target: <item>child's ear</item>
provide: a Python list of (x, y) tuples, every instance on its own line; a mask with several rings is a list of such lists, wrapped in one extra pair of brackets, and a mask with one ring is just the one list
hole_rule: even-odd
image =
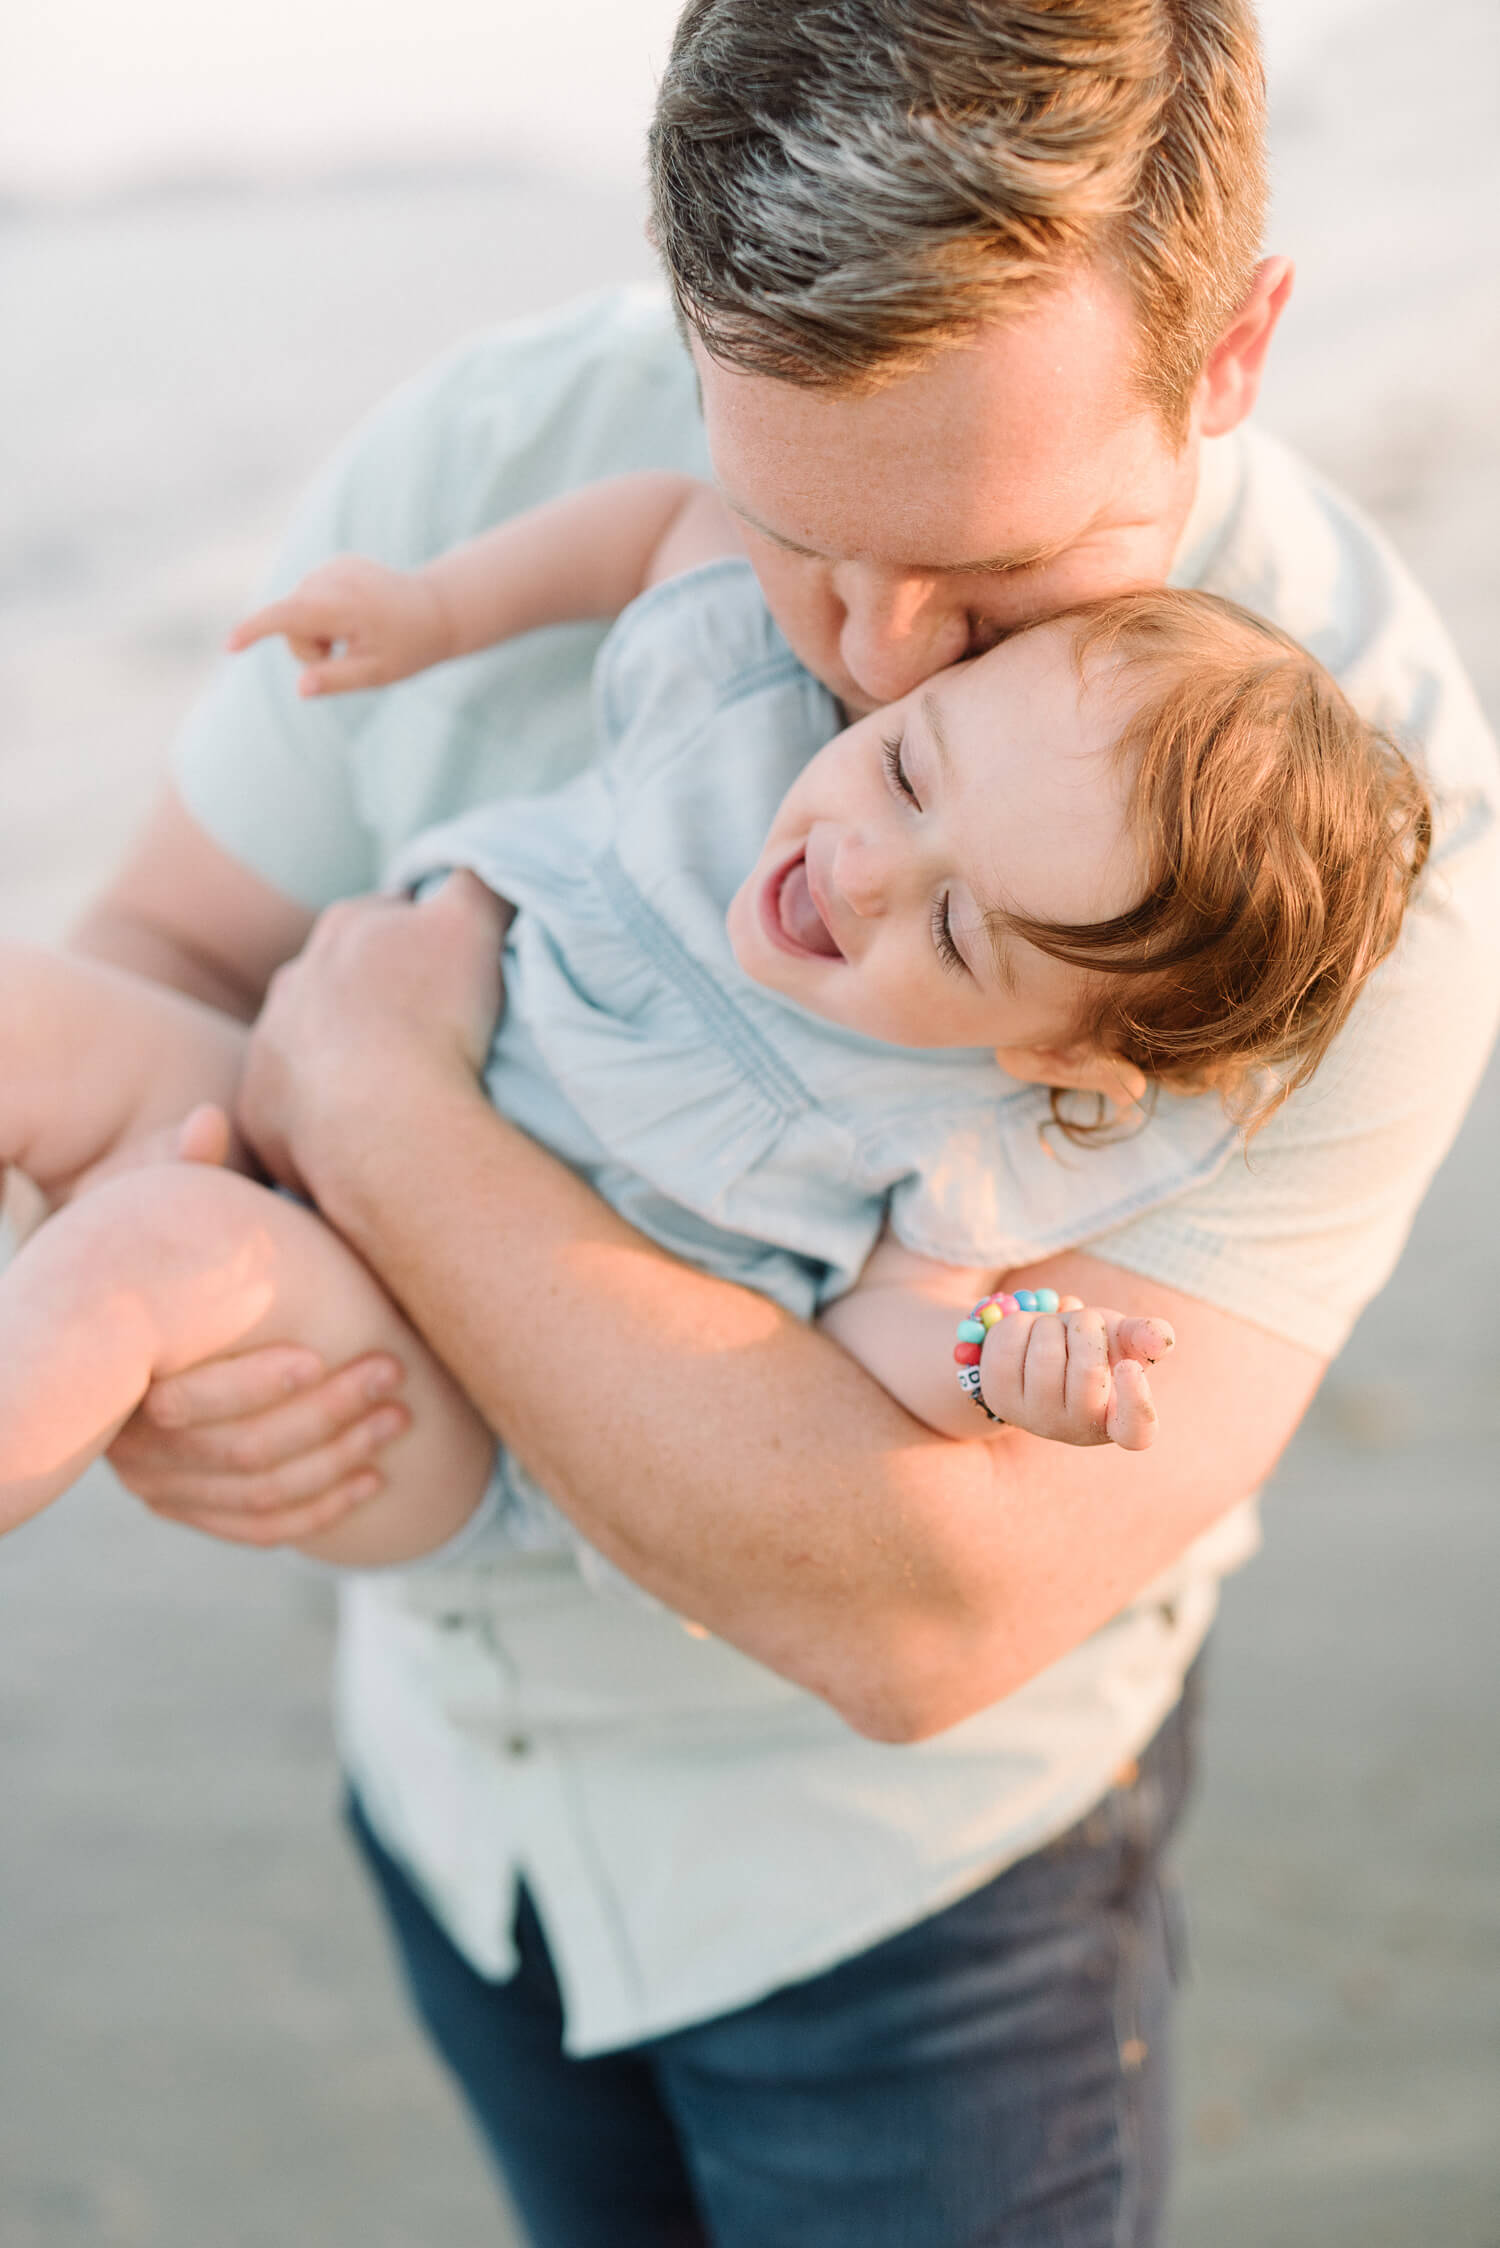
[(1002, 1069), (1016, 1080), (1099, 1094), (1119, 1116), (1128, 1113), (1144, 1098), (1147, 1082), (1142, 1072), (1121, 1058), (1083, 1044), (1056, 1048), (996, 1048), (996, 1059)]

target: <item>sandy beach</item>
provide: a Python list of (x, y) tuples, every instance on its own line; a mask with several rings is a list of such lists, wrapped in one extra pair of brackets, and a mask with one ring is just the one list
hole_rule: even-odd
[[(470, 2248), (500, 2240), (489, 2180), (393, 1989), (370, 1905), (338, 1835), (326, 1703), (332, 1603), (324, 1580), (280, 1559), (243, 1556), (156, 1526), (101, 1473), (0, 1548), (0, 1748), (9, 1805), (0, 1836), (0, 2239), (7, 2248), (273, 2248), (289, 2242)], [(1274, 1480), (1265, 1555), (1229, 1587), (1214, 1657), (1205, 1789), (1183, 1853), (1196, 1933), (1180, 2084), (1184, 2152), (1174, 2248), (1497, 2248), (1500, 2224), (1495, 1664), (1500, 1347), (1496, 1326), (1500, 1074), (1494, 1069), (1420, 1219), (1394, 1288), (1370, 1310)], [(52, 939), (121, 853), (161, 780), (169, 743), (307, 476), (388, 389), (481, 324), (651, 272), (633, 193), (482, 168), (357, 174), (279, 191), (182, 190), (0, 211), (0, 280), (13, 346), (0, 361), (0, 789), (0, 931)], [(1500, 718), (1495, 521), (1500, 511), (1500, 13), (1489, 0), (1394, 1), (1304, 60), (1277, 100), (1275, 246), (1297, 254), (1302, 274), (1261, 417), (1334, 473), (1392, 534), (1448, 617), (1492, 717)]]

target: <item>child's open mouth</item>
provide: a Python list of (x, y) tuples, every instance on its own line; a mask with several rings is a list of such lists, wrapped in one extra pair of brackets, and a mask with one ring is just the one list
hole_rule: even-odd
[(761, 894), (762, 919), (769, 935), (782, 949), (797, 955), (839, 959), (844, 957), (815, 899), (808, 875), (805, 853), (801, 853), (768, 879)]

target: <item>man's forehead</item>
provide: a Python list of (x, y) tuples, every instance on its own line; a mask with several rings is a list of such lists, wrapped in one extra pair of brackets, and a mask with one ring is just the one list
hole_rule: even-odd
[(843, 395), (726, 368), (698, 353), (708, 437), (726, 499), (755, 527), (795, 552), (943, 571), (1022, 568), (1077, 542), (1099, 518), (1127, 514), (1169, 456), (1157, 419), (1136, 397), (1127, 378), (1134, 337), (1132, 315), (1085, 292), (1047, 298), (1015, 323), (945, 347), (914, 372), (869, 393)]

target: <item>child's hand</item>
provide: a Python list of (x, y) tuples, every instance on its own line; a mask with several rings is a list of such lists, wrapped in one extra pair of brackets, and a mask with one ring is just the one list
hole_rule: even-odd
[(421, 573), (400, 572), (359, 556), (342, 556), (314, 571), (288, 596), (256, 612), (236, 626), (227, 640), (229, 650), (236, 653), (267, 637), (281, 635), (304, 666), (297, 690), (304, 697), (361, 690), (396, 682), (453, 655), (451, 626), (437, 591)]
[(1058, 1314), (1010, 1312), (987, 1331), (980, 1366), (983, 1396), (990, 1410), (1008, 1424), (1050, 1440), (1090, 1446), (1111, 1442), (1126, 1450), (1145, 1450), (1155, 1440), (1157, 1417), (1145, 1369), (1169, 1353), (1176, 1339), (1168, 1322), (1081, 1305), (1077, 1298), (1064, 1298)]

